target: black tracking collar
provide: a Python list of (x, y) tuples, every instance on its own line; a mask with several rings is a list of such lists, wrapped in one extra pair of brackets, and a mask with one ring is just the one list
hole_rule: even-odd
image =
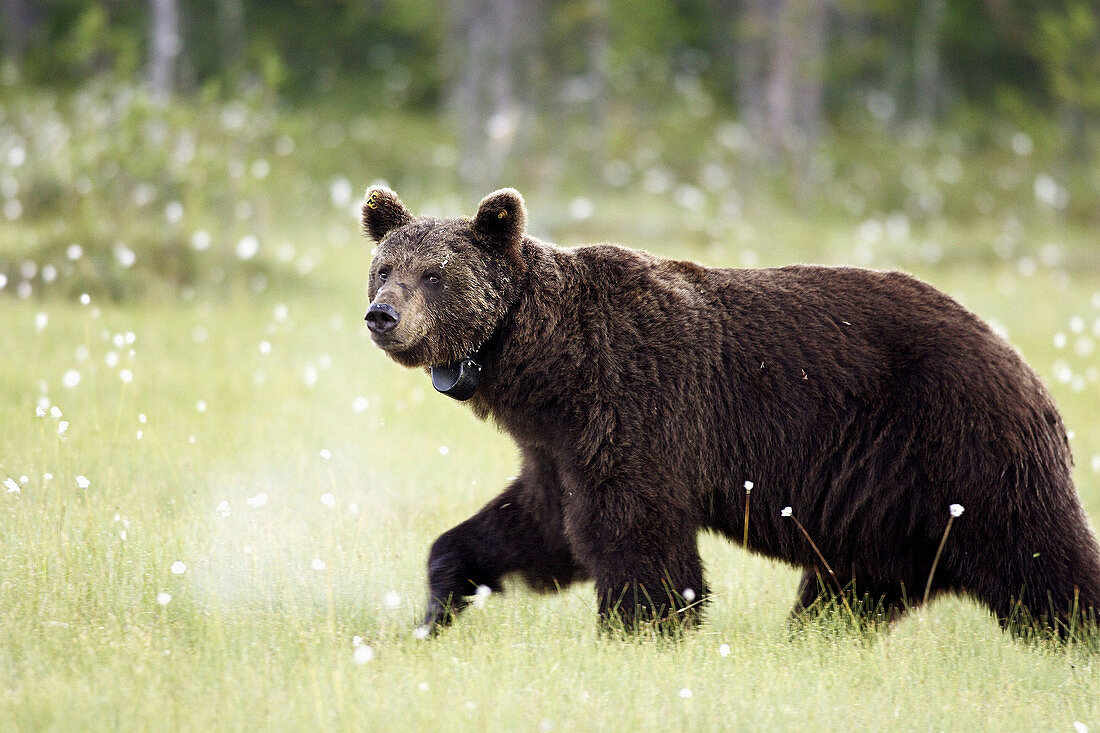
[(459, 401), (465, 401), (471, 398), (477, 390), (481, 376), (482, 366), (470, 355), (455, 361), (440, 365), (430, 367), (431, 376), (433, 387), (439, 392)]

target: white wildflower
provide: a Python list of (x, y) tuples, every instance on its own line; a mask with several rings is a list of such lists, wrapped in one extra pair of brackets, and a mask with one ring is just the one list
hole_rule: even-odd
[(353, 661), (358, 665), (363, 665), (373, 660), (375, 655), (372, 647), (365, 644), (360, 644), (354, 648), (353, 655)]
[(964, 507), (959, 504), (950, 504), (949, 509), (950, 515), (953, 517), (957, 517), (961, 516), (964, 511)]
[(321, 503), (330, 508), (334, 508), (336, 505), (336, 500), (334, 494), (330, 493), (324, 493), (321, 497)]
[(307, 387), (312, 388), (317, 383), (319, 375), (317, 367), (311, 362), (304, 367), (302, 378)]
[(175, 575), (181, 575), (187, 572), (187, 566), (184, 562), (177, 560), (170, 567), (170, 572)]
[(727, 657), (730, 653), (730, 646), (724, 643), (720, 645), (718, 651), (721, 657)]
[(157, 594), (156, 598), (156, 602), (161, 606), (166, 606), (172, 601), (172, 597), (169, 593), (161, 591)]
[(77, 485), (80, 489), (87, 489), (90, 485), (90, 480), (86, 476), (82, 475), (78, 475), (75, 480)]
[(311, 564), (311, 568), (317, 571), (321, 571), (325, 570), (326, 566), (325, 562), (319, 558), (314, 558)]
[(174, 200), (168, 203), (165, 208), (165, 217), (168, 222), (174, 224), (178, 223), (182, 219), (184, 212), (184, 208), (181, 202)]
[(253, 496), (246, 499), (246, 504), (251, 507), (256, 508), (264, 506), (268, 500), (268, 494), (264, 492), (260, 492)]
[(571, 217), (578, 220), (584, 220), (590, 218), (594, 212), (594, 205), (590, 199), (583, 197), (579, 197), (574, 199), (569, 203), (568, 210)]
[(62, 383), (64, 387), (71, 389), (77, 386), (81, 380), (81, 375), (76, 369), (69, 369), (64, 374), (62, 378)]
[(127, 269), (133, 265), (136, 261), (136, 253), (132, 250), (124, 243), (120, 241), (115, 243), (112, 250), (117, 262), (122, 268)]
[(782, 509), (781, 514), (782, 517), (790, 517), (793, 515), (793, 511), (792, 507), (788, 506)]
[(259, 252), (259, 243), (257, 238), (251, 235), (247, 235), (240, 240), (236, 246), (236, 253), (239, 259), (244, 260), (252, 259)]

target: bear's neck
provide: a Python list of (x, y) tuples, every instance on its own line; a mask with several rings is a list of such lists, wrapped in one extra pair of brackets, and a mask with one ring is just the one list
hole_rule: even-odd
[(585, 287), (586, 276), (574, 253), (527, 237), (523, 244), (522, 252), (526, 273), (513, 304), (492, 337), (483, 346), (480, 354), (483, 370), (479, 390), (468, 402), (480, 418), (490, 417), (522, 444), (531, 445), (557, 441), (568, 420), (578, 390), (583, 390), (585, 366), (576, 328), (581, 295)]

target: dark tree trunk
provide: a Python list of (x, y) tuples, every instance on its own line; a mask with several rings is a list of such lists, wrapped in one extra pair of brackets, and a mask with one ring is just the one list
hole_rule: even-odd
[(25, 0), (3, 0), (0, 10), (0, 19), (2, 23), (0, 30), (0, 44), (2, 44), (2, 57), (16, 64), (20, 64), (26, 49), (33, 19), (29, 8)]
[(771, 26), (771, 10), (772, 0), (746, 0), (742, 4), (737, 30), (737, 40), (734, 57), (737, 73), (737, 97), (743, 123), (747, 126), (754, 136), (765, 134), (766, 128), (767, 100), (764, 85), (765, 73), (768, 63)]
[(163, 100), (171, 96), (176, 87), (177, 64), (181, 49), (179, 10), (176, 0), (150, 0), (149, 82), (150, 90), (155, 98)]
[(915, 32), (914, 45), (914, 80), (915, 112), (918, 119), (930, 122), (937, 118), (940, 107), (941, 93), (941, 68), (939, 52), (939, 39), (943, 24), (946, 10), (946, 0), (921, 0)]
[(221, 44), (221, 61), (224, 68), (234, 80), (238, 79), (241, 73), (244, 44), (244, 12), (242, 0), (221, 0), (218, 5), (218, 25)]
[(521, 131), (525, 109), (529, 101), (525, 94), (530, 54), (524, 53), (525, 48), (540, 32), (541, 4), (514, 0), (463, 0), (452, 5), (452, 57), (457, 69), (451, 95), (451, 106), (460, 128), (461, 149), (459, 159), (459, 175), (470, 184), (493, 184), (498, 182)]
[(769, 158), (808, 150), (820, 135), (823, 113), (823, 77), (828, 0), (746, 0), (742, 5), (735, 59), (738, 67), (738, 98), (744, 121), (762, 153)]

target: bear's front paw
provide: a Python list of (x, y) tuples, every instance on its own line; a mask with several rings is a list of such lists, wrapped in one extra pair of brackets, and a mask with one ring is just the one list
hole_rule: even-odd
[(701, 608), (697, 605), (685, 605), (679, 606), (654, 603), (650, 601), (640, 601), (634, 606), (625, 606), (621, 603), (602, 608), (599, 615), (600, 629), (605, 632), (619, 632), (630, 634), (652, 632), (658, 635), (676, 637), (696, 626), (701, 620)]
[(428, 608), (425, 614), (423, 624), (417, 628), (417, 634), (422, 633), (420, 629), (426, 629), (425, 636), (436, 634), (441, 628), (451, 625), (460, 611), (469, 604), (464, 598), (442, 600), (432, 597), (429, 601)]

